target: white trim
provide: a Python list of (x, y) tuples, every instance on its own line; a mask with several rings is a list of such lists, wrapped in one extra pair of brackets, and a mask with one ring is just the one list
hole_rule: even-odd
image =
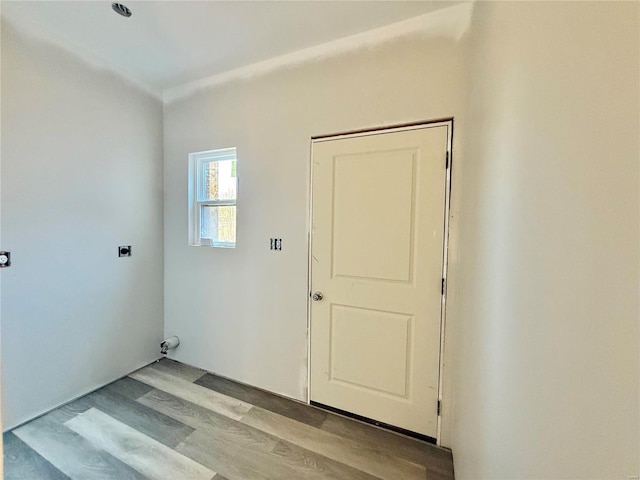
[[(449, 164), (445, 172), (445, 184), (444, 226), (442, 275), (445, 280), (446, 287), (448, 263), (450, 206), (451, 194), (451, 186), (453, 131), (453, 118), (446, 120), (439, 120), (404, 126), (385, 128), (381, 128), (351, 133), (339, 134), (317, 138), (311, 138), (309, 186), (309, 215), (308, 238), (308, 293), (310, 293), (312, 278), (312, 264), (313, 186), (313, 144), (321, 142), (349, 138), (384, 134), (389, 133), (447, 126), (447, 152), (449, 156)], [(444, 408), (443, 396), (444, 360), (446, 313), (446, 288), (441, 300), (439, 369), (437, 398), (441, 403), (442, 409), (441, 414), (437, 416), (436, 435), (436, 444), (441, 447), (442, 415)], [(310, 384), (311, 380), (310, 361), (311, 338), (310, 334), (311, 322), (311, 305), (307, 298), (307, 384), (306, 403), (310, 405)]]
[[(201, 200), (204, 196), (199, 181), (203, 174), (203, 165), (207, 162), (233, 160), (237, 162), (237, 147), (229, 147), (227, 148), (190, 153), (188, 165), (189, 170), (188, 179), (188, 244), (191, 246), (207, 246), (225, 248), (235, 248), (236, 242), (232, 243), (222, 242), (214, 242), (208, 238), (200, 238), (200, 232), (201, 212), (203, 206), (232, 206), (237, 207), (237, 194), (235, 199), (211, 200)], [(236, 171), (236, 178), (239, 187), (239, 178)]]
[(308, 223), (307, 231), (308, 235), (308, 264), (307, 287), (307, 372), (307, 376), (305, 402), (310, 406), (310, 393), (311, 371), (310, 359), (311, 341), (311, 304), (312, 266), (312, 243), (313, 199), (313, 142), (310, 142), (309, 157), (309, 200)]
[(445, 172), (445, 183), (444, 230), (443, 253), (442, 276), (444, 280), (444, 293), (441, 298), (441, 319), (439, 369), (438, 396), (441, 406), (441, 412), (437, 419), (436, 436), (437, 445), (441, 446), (442, 423), (444, 408), (443, 392), (444, 388), (444, 370), (446, 323), (446, 304), (448, 285), (448, 262), (449, 240), (450, 212), (451, 190), (452, 155), (453, 135), (453, 119), (447, 124), (447, 144), (448, 166)]
[(328, 136), (324, 136), (312, 139), (312, 143), (318, 143), (328, 141), (358, 137), (369, 136), (406, 131), (433, 128), (447, 126), (451, 123), (451, 120), (444, 120), (442, 121), (436, 121), (432, 123), (428, 123), (386, 128), (381, 128), (373, 130), (360, 131), (352, 133), (339, 134)]

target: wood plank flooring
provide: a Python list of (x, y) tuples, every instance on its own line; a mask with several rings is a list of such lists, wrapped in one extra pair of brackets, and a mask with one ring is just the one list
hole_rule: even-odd
[(196, 368), (166, 359), (162, 359), (92, 393), (4, 434), (4, 479), (9, 480), (118, 480), (126, 479), (199, 480), (341, 479), (346, 480), (453, 480), (453, 465), (450, 451), (219, 377)]

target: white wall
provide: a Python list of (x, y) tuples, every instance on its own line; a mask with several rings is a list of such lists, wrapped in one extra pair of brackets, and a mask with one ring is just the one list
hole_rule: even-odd
[(454, 177), (454, 202), (459, 213), (455, 261), (452, 265), (449, 316), (455, 337), (456, 377), (453, 446), (457, 479), (624, 479), (640, 473), (638, 324), (639, 214), (639, 3), (598, 2), (479, 2), (475, 8), (471, 39), (468, 127), (464, 136), (463, 176)]
[[(314, 135), (452, 115), (456, 117), (448, 317), (443, 444), (453, 446), (457, 478), (623, 478), (638, 474), (639, 421), (638, 320), (638, 5), (633, 3), (479, 3), (475, 5), (471, 29), (462, 41), (439, 35), (415, 35), (294, 66), (280, 62), (278, 69), (255, 76), (225, 77), (223, 82), (165, 106), (165, 333), (180, 335), (184, 343), (175, 358), (260, 387), (301, 399), (305, 396), (309, 138)], [(234, 251), (187, 247), (187, 153), (237, 145), (240, 177), (238, 248)], [(285, 249), (277, 255), (267, 250), (269, 236), (283, 236)]]
[[(444, 444), (453, 446), (457, 478), (626, 478), (639, 473), (638, 247), (639, 243), (638, 3), (523, 3), (477, 2), (468, 34), (460, 41), (460, 6), (432, 14), (443, 27), (364, 43), (356, 50), (342, 44), (307, 62), (276, 62), (279, 68), (233, 77), (164, 106), (165, 333), (182, 337), (174, 358), (273, 391), (303, 400), (306, 382), (307, 258), (310, 136), (450, 116), (456, 116), (454, 156), (445, 402)], [(154, 359), (162, 332), (161, 290), (160, 104), (104, 72), (93, 71), (59, 50), (32, 43), (2, 28), (2, 196), (3, 248), (14, 250), (14, 266), (2, 273), (3, 383), (5, 428)], [(187, 155), (191, 151), (238, 146), (240, 184), (238, 242), (236, 250), (187, 246)], [(115, 245), (133, 243), (134, 258), (117, 259)], [(271, 235), (284, 238), (282, 253), (267, 250)], [(62, 333), (78, 340), (57, 348), (51, 341)]]
[[(440, 22), (422, 32), (378, 40), (373, 33), (362, 42), (355, 38), (323, 50), (323, 56), (301, 63), (287, 65), (278, 59), (279, 68), (250, 76), (230, 80), (165, 105), (165, 334), (180, 336), (182, 344), (173, 356), (177, 359), (256, 386), (299, 399), (305, 399), (307, 376), (307, 350), (308, 250), (310, 146), (311, 136), (461, 115), (462, 101), (463, 57), (457, 36), (469, 18), (470, 8), (466, 6), (433, 16)], [(190, 152), (233, 146), (237, 147), (239, 180), (237, 249), (233, 250), (187, 246), (187, 157)], [(282, 252), (269, 251), (269, 237), (283, 237)], [(348, 45), (363, 45), (360, 49), (350, 50)]]
[[(2, 24), (2, 248), (13, 252), (13, 265), (2, 272), (2, 363), (3, 421), (6, 429), (127, 373), (157, 358), (163, 331), (162, 290), (162, 103), (109, 73), (92, 69), (66, 52), (20, 35), (10, 25)], [(117, 245), (133, 245), (132, 258), (117, 258)]]

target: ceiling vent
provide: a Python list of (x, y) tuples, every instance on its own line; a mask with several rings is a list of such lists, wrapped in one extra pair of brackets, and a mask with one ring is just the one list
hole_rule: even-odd
[(123, 4), (114, 2), (113, 4), (112, 2), (112, 9), (117, 13), (122, 16), (126, 17), (130, 17), (132, 14), (131, 10)]

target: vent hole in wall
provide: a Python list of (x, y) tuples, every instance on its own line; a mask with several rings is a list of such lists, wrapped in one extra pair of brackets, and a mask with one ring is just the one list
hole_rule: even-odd
[(129, 8), (122, 4), (114, 2), (113, 4), (112, 2), (112, 9), (117, 13), (125, 17), (129, 17), (133, 14)]

